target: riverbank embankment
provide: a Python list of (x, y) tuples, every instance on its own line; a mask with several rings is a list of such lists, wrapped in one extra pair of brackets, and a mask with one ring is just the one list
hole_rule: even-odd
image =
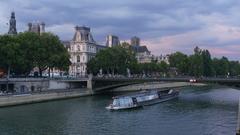
[(88, 90), (72, 90), (74, 91), (70, 91), (52, 92), (36, 93), (20, 94), (16, 95), (12, 95), (0, 96), (0, 107), (14, 106), (19, 105), (35, 103), (42, 102), (50, 101), (55, 100), (65, 99), (74, 98), (85, 96), (89, 96), (93, 94)]

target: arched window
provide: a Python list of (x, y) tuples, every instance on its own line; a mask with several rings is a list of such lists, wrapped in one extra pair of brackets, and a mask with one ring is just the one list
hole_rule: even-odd
[(80, 56), (78, 54), (77, 58), (77, 62), (80, 62)]

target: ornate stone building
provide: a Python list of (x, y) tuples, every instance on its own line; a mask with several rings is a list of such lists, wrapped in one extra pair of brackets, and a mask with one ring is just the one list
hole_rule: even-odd
[(105, 48), (105, 46), (99, 45), (95, 42), (91, 33), (89, 27), (81, 26), (82, 27), (76, 26), (75, 28), (75, 32), (74, 36), (72, 40), (69, 44), (66, 41), (65, 44), (71, 56), (70, 60), (72, 64), (71, 65), (69, 69), (69, 74), (72, 76), (83, 76), (87, 75), (87, 63), (91, 58), (95, 57), (96, 53), (100, 50), (104, 48)]
[(13, 11), (11, 14), (11, 19), (9, 21), (9, 29), (8, 34), (13, 35), (17, 34), (16, 23), (15, 14)]

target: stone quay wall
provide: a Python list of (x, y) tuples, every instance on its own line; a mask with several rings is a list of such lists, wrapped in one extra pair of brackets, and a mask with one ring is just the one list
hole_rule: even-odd
[[(8, 80), (4, 79), (0, 79), (0, 92), (2, 89), (2, 91), (6, 90), (6, 85), (8, 84), (10, 93), (11, 92), (22, 93), (36, 92), (39, 92), (53, 90), (59, 90), (70, 89), (70, 82), (66, 82), (64, 81), (51, 79), (43, 78), (11, 78)], [(73, 85), (72, 88), (74, 88)]]
[(73, 91), (54, 92), (38, 93), (26, 94), (14, 95), (4, 96), (0, 96), (0, 107), (13, 106), (25, 104), (28, 104), (40, 102), (44, 102), (54, 100), (64, 99), (80, 97), (85, 96), (90, 96), (91, 94), (91, 92), (87, 90), (75, 90)]

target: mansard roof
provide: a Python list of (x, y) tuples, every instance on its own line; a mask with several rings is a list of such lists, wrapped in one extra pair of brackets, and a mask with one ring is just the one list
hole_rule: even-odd
[(141, 46), (133, 45), (135, 46), (130, 46), (130, 47), (133, 51), (137, 53), (150, 52), (146, 46)]
[(76, 30), (74, 35), (73, 40), (75, 42), (88, 42), (95, 43), (95, 42), (90, 31), (90, 28), (85, 26), (81, 26), (80, 28), (80, 26), (76, 26), (75, 29)]

